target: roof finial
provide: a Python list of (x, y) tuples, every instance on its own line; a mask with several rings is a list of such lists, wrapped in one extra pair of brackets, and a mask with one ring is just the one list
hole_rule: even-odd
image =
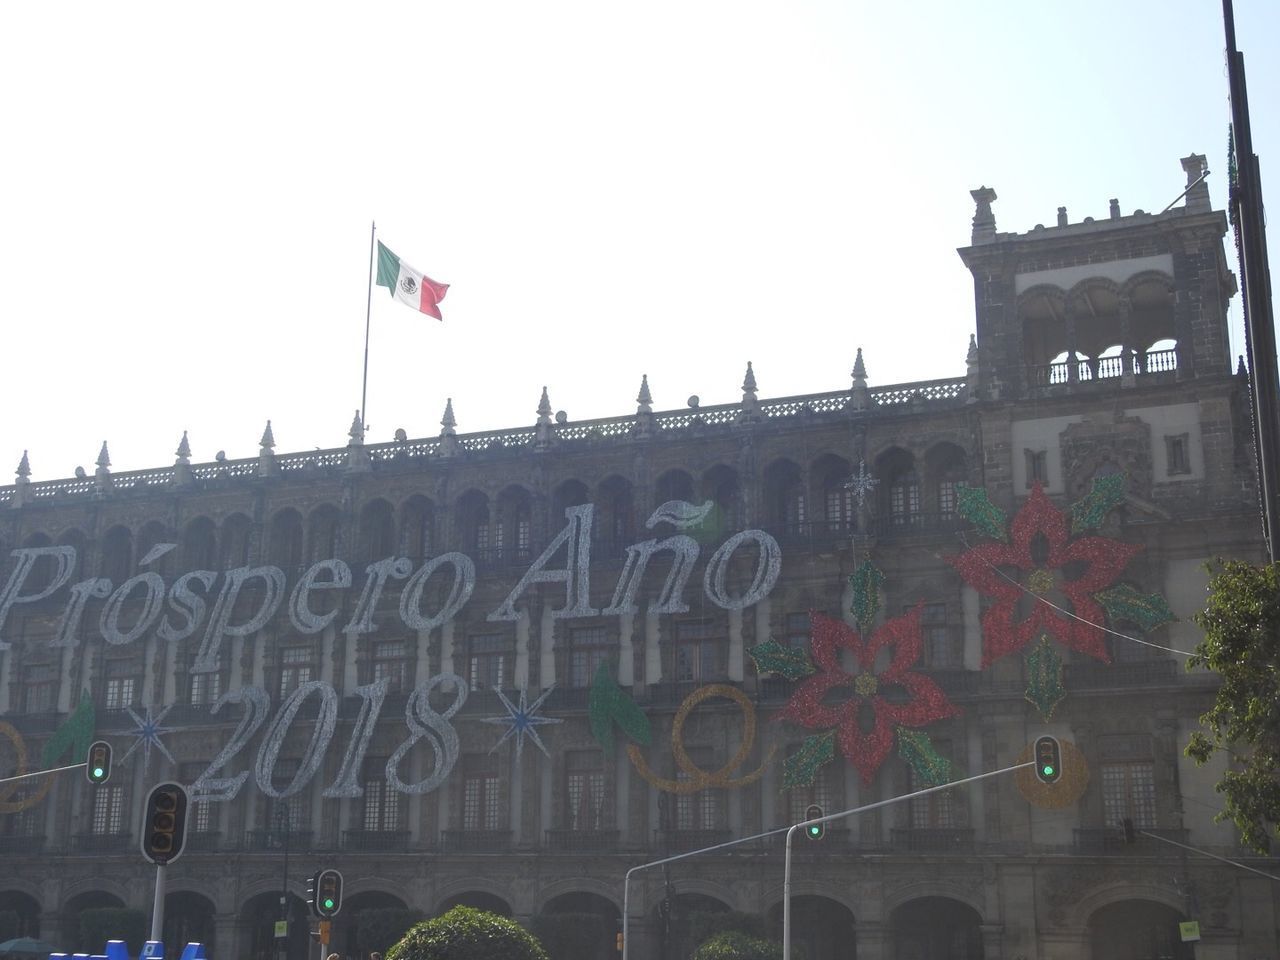
[(996, 238), (996, 222), (990, 204), (997, 199), (996, 190), (982, 186), (969, 192), (976, 204), (976, 208), (972, 223), (971, 241), (974, 245), (993, 242)]
[(862, 411), (868, 409), (870, 404), (867, 383), (867, 377), (862, 348), (858, 346), (852, 374), (852, 379), (850, 409), (854, 411)]
[(441, 421), (440, 422), (443, 428), (441, 432), (441, 436), (455, 436), (457, 423), (452, 405), (452, 399), (447, 397), (446, 407)]
[(257, 476), (262, 477), (274, 475), (278, 470), (273, 450), (275, 443), (272, 428), (271, 420), (267, 420), (265, 428), (261, 438), (257, 470)]
[(538, 417), (536, 422), (534, 448), (538, 451), (545, 451), (552, 446), (554, 439), (554, 428), (552, 418), (552, 409), (547, 388), (544, 385), (537, 411)]
[(97, 468), (95, 472), (95, 495), (101, 495), (111, 489), (112, 484), (110, 474), (110, 460), (107, 442), (104, 440), (96, 462)]
[(348, 434), (350, 438), (349, 446), (358, 446), (363, 444), (364, 440), (364, 427), (361, 418), (360, 412), (357, 408), (354, 413), (353, 419)]
[(27, 452), (25, 449), (16, 471), (16, 478), (14, 494), (10, 502), (10, 507), (17, 508), (23, 506), (27, 499), (30, 482), (29, 478), (31, 473)]
[(176, 451), (177, 463), (184, 464), (190, 464), (191, 451), (188, 439), (188, 432), (184, 430), (178, 447)]
[(642, 382), (636, 399), (638, 404), (637, 414), (652, 413), (652, 398), (647, 379), (647, 374), (642, 375)]
[(749, 360), (742, 385), (742, 409), (737, 421), (742, 422), (753, 419), (757, 419), (759, 415), (759, 406), (757, 394), (757, 384), (753, 370), (752, 364)]
[(195, 480), (190, 465), (191, 450), (189, 444), (187, 431), (184, 431), (176, 452), (176, 458), (172, 483), (177, 486), (185, 486), (190, 484)]
[(273, 449), (275, 444), (272, 428), (272, 422), (268, 418), (264, 431), (260, 440), (260, 456), (262, 451), (269, 451)]

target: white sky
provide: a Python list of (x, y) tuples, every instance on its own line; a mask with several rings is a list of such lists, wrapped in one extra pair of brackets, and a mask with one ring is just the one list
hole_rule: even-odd
[[(255, 455), (265, 419), (272, 418), (279, 452), (342, 445), (360, 394), (370, 219), (389, 248), (450, 288), (441, 325), (374, 291), (369, 379), (370, 442), (436, 434), (449, 395), (463, 432), (531, 424), (542, 385), (572, 420), (632, 413), (641, 373), (648, 373), (657, 409), (737, 401), (745, 362), (753, 360), (762, 397), (845, 389), (857, 346), (863, 346), (871, 385), (960, 375), (973, 318), (972, 280), (953, 250), (969, 241), (973, 186), (994, 186), (998, 229), (1025, 231), (1067, 205), (1071, 221), (1107, 215), (1108, 198), (1155, 213), (1184, 187), (1180, 156), (1207, 153), (1215, 208), (1225, 206), (1228, 101), (1218, 0), (825, 2), (452, 2), (328, 4), (22, 3), (0, 9), (0, 299), (6, 415), (0, 425), (0, 484), (29, 448), (34, 480), (71, 476), (108, 439), (115, 471), (167, 465), (185, 428), (197, 461)], [(1237, 34), (1248, 65), (1255, 144), (1268, 197), (1280, 198), (1280, 6), (1272, 0), (1236, 0)]]

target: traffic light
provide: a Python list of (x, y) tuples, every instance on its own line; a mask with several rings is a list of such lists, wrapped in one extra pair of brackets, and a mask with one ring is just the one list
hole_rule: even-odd
[(624, 936), (622, 932), (618, 932), (616, 935), (616, 950), (620, 953), (622, 953), (624, 949)]
[(163, 783), (154, 788), (148, 796), (143, 824), (141, 846), (144, 856), (151, 862), (158, 865), (164, 865), (176, 860), (182, 851), (185, 837), (188, 799), (185, 789), (177, 783)]
[[(826, 823), (810, 823), (805, 830), (806, 837), (811, 840), (817, 840), (822, 839), (825, 834)], [(822, 818), (824, 814), (821, 806), (815, 804), (807, 807), (805, 814), (805, 820), (808, 821)]]
[(106, 782), (110, 777), (112, 761), (112, 748), (108, 742), (100, 740), (91, 744), (86, 755), (86, 776), (91, 784), (100, 785)]
[(1062, 755), (1060, 743), (1054, 736), (1041, 736), (1035, 742), (1033, 752), (1035, 764), (1035, 773), (1038, 780), (1045, 784), (1056, 784), (1062, 776)]
[(323, 869), (315, 877), (315, 900), (314, 911), (319, 918), (330, 919), (340, 911), (342, 898), (342, 875), (337, 869)]

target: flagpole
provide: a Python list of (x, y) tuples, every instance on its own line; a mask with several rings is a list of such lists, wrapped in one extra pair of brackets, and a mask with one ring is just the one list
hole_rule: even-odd
[(369, 267), (367, 281), (366, 330), (362, 387), (362, 396), (360, 408), (361, 427), (367, 427), (367, 419), (365, 411), (367, 394), (367, 383), (370, 325), (371, 307), (371, 293), (373, 277), (374, 253), (376, 225), (376, 221), (371, 221), (371, 233)]

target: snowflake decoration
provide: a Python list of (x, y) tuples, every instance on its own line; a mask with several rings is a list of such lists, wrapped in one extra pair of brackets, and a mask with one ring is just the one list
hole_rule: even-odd
[(538, 725), (563, 723), (562, 718), (552, 718), (540, 716), (538, 712), (554, 689), (554, 683), (536, 699), (531, 705), (527, 703), (526, 689), (520, 689), (518, 707), (509, 700), (499, 688), (494, 690), (507, 712), (507, 716), (481, 718), (482, 722), (493, 724), (504, 724), (508, 727), (490, 752), (494, 751), (510, 738), (515, 737), (517, 759), (521, 757), (524, 740), (526, 736), (549, 758), (549, 754), (536, 729)]
[(153, 709), (149, 704), (145, 709), (145, 719), (141, 717), (130, 707), (125, 708), (136, 725), (132, 732), (136, 739), (121, 759), (125, 760), (141, 745), (143, 749), (143, 772), (145, 776), (149, 766), (152, 746), (160, 751), (171, 764), (176, 762), (161, 739), (161, 735), (173, 732), (173, 728), (161, 726), (164, 717), (172, 709), (172, 705), (164, 707), (157, 716), (153, 714)]
[(866, 498), (874, 493), (874, 489), (881, 481), (866, 471), (865, 460), (860, 460), (858, 472), (848, 477), (844, 483), (844, 487), (852, 492), (857, 502), (860, 511), (864, 508)]

